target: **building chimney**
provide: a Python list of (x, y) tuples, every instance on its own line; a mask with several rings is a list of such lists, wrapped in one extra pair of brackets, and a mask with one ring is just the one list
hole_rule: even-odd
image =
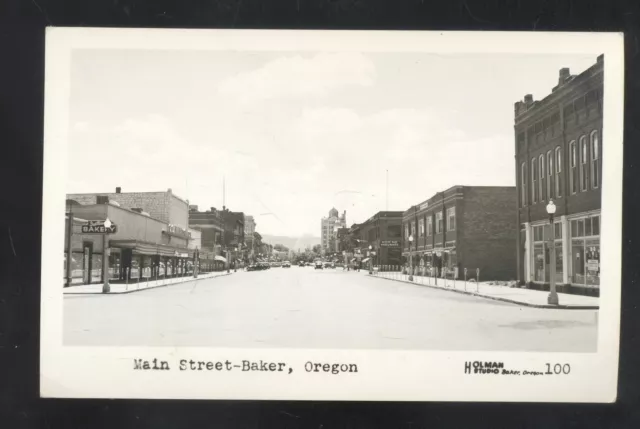
[(197, 213), (198, 209), (198, 205), (189, 205), (189, 210), (192, 211), (196, 211)]
[(568, 68), (561, 68), (559, 72), (559, 76), (558, 85), (561, 86), (570, 76), (570, 69)]
[(600, 54), (597, 58), (597, 63), (603, 63), (604, 61), (604, 54)]
[(514, 111), (515, 117), (517, 117), (519, 116), (521, 111), (522, 111), (523, 106), (523, 102), (521, 101), (517, 101), (514, 105)]
[(525, 94), (524, 101), (525, 104), (528, 108), (532, 103), (533, 105), (533, 98), (532, 94), (527, 94), (526, 96)]
[(122, 193), (121, 192), (121, 187), (116, 187), (115, 193), (116, 192), (118, 194)]

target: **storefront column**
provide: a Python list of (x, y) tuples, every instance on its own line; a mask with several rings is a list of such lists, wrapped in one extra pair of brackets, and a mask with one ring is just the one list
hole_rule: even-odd
[(570, 224), (567, 219), (566, 215), (561, 216), (562, 240), (563, 264), (563, 284), (570, 284), (571, 254), (570, 229)]
[(524, 223), (525, 227), (525, 234), (524, 253), (522, 256), (522, 260), (524, 264), (524, 281), (528, 282), (533, 280), (531, 266), (532, 268), (532, 228), (529, 222)]

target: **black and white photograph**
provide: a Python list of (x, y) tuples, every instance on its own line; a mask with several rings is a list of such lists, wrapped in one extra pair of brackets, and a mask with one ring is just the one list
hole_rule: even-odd
[[(273, 398), (420, 400), (499, 400), (605, 402), (615, 398), (619, 330), (622, 130), (622, 39), (613, 34), (438, 33), (72, 29), (56, 28), (47, 33), (42, 301), (43, 394), (62, 397)], [(105, 374), (88, 383), (90, 370), (104, 363)], [(409, 387), (416, 381), (433, 385), (462, 381), (452, 387)], [(489, 384), (503, 387), (481, 398), (478, 393)], [(284, 387), (278, 393), (270, 392), (275, 383)], [(600, 376), (585, 377), (599, 366)]]

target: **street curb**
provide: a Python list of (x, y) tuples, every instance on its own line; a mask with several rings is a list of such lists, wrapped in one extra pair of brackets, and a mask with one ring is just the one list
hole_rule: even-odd
[(207, 278), (192, 278), (188, 280), (181, 282), (159, 285), (151, 287), (147, 287), (142, 289), (134, 289), (122, 292), (111, 292), (107, 293), (99, 292), (85, 292), (63, 293), (63, 296), (80, 296), (93, 295), (114, 296), (127, 294), (160, 288), (183, 284), (199, 280), (214, 279), (220, 277), (228, 276), (234, 273), (226, 273), (224, 274)]
[(538, 304), (533, 304), (506, 298), (496, 297), (481, 294), (472, 292), (446, 288), (418, 283), (405, 280), (396, 279), (367, 274), (370, 277), (399, 282), (407, 284), (412, 284), (418, 286), (428, 287), (434, 289), (458, 293), (492, 300), (505, 302), (533, 308), (555, 309), (572, 310), (599, 310), (599, 306), (590, 306), (580, 305), (576, 306), (560, 305)]

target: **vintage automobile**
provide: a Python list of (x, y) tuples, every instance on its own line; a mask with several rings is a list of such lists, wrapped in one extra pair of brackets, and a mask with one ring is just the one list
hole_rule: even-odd
[(291, 266), (291, 265), (289, 261), (285, 261), (282, 263), (282, 267), (285, 268), (290, 268)]
[(316, 261), (314, 267), (314, 269), (323, 269), (324, 267), (322, 261)]

